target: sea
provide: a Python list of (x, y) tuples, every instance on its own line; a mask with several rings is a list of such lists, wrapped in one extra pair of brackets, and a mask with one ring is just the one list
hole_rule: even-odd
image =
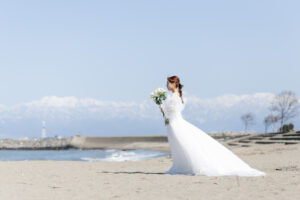
[(145, 160), (151, 158), (155, 158), (162, 157), (170, 155), (170, 152), (139, 149), (137, 150), (124, 150), (114, 149), (88, 150), (72, 149), (67, 150), (0, 150), (0, 161), (22, 161), (43, 160), (66, 161), (76, 161), (93, 162), (114, 161), (118, 162), (127, 161), (136, 161)]

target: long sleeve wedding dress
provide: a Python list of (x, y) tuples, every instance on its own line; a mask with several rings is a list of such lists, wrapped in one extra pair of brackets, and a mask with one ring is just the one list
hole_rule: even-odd
[(162, 104), (162, 108), (165, 113), (165, 117), (169, 119), (169, 124), (166, 125), (168, 140), (170, 146), (171, 154), (173, 162), (172, 167), (165, 173), (168, 174), (204, 175), (209, 176), (265, 176), (267, 173), (252, 168), (222, 144), (206, 133), (183, 118), (181, 113), (185, 106), (181, 101), (180, 96), (172, 92)]

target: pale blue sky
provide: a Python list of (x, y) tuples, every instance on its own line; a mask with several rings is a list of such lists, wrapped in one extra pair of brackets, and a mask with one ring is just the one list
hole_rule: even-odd
[(158, 86), (165, 86), (166, 76), (177, 75), (181, 78), (185, 90), (200, 97), (214, 97), (224, 94), (248, 94), (258, 92), (267, 92), (278, 93), (286, 88), (300, 94), (299, 82), (300, 66), (300, 26), (299, 1), (258, 0), (240, 1), (153, 1), (73, 1), (60, 0), (42, 1), (29, 1), (8, 1), (0, 3), (0, 104), (10, 105), (34, 100), (51, 95), (62, 96), (89, 97), (101, 100), (128, 101), (142, 101), (147, 98), (150, 92)]

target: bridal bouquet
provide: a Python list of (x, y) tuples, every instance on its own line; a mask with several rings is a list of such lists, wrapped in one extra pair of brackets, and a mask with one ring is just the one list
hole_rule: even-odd
[(168, 120), (165, 116), (164, 110), (163, 112), (161, 105), (162, 104), (165, 99), (166, 101), (167, 96), (166, 98), (166, 90), (165, 90), (162, 88), (158, 88), (153, 92), (151, 93), (150, 98), (152, 98), (157, 105), (160, 105), (161, 111), (165, 120), (165, 125), (169, 124), (169, 118)]

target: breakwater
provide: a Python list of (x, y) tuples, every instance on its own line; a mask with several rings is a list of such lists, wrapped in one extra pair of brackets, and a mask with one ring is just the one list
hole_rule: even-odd
[(118, 149), (127, 150), (143, 148), (143, 149), (164, 150), (168, 150), (168, 143), (167, 136), (131, 136), (109, 137), (101, 137), (79, 136), (72, 136), (74, 137), (56, 138), (38, 138), (16, 139), (0, 139), (0, 149), (13, 150), (50, 150), (75, 149)]

